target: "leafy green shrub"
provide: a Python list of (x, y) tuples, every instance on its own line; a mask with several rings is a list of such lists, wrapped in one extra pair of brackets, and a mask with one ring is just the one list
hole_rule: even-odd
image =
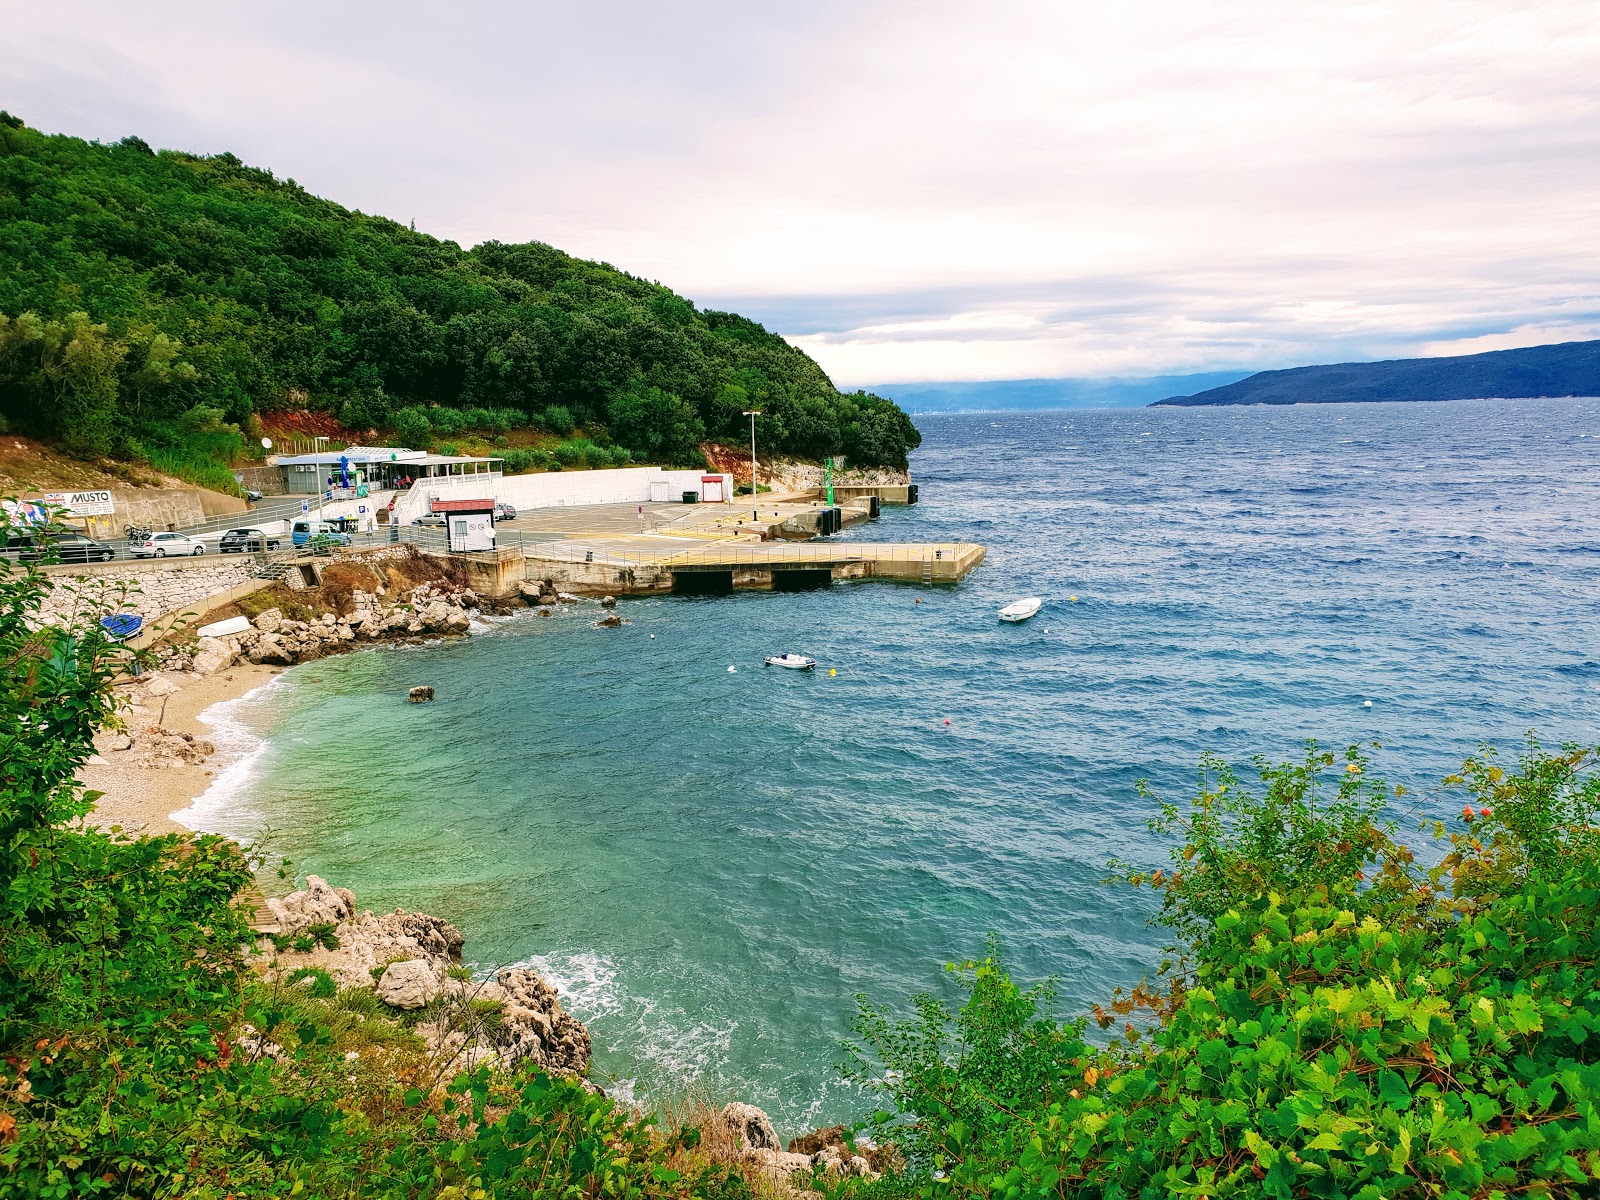
[(431, 444), (433, 428), (428, 411), (420, 406), (413, 405), (399, 409), (392, 418), (392, 432), (398, 444), (410, 449), (425, 449)]
[(575, 422), (570, 409), (563, 405), (557, 404), (546, 408), (543, 413), (542, 420), (544, 427), (551, 432), (563, 437), (570, 435), (575, 427)]
[(1093, 1011), (1102, 1030), (1122, 1023), (1121, 1038), (1105, 1046), (1083, 1039), (1084, 1024), (1052, 1021), (1042, 992), (1018, 990), (995, 955), (964, 969), (970, 997), (957, 1015), (924, 998), (914, 1020), (897, 1022), (866, 1004), (858, 1020), (853, 1073), (891, 1100), (880, 1127), (908, 1151), (908, 1173), (887, 1187), (926, 1196), (1068, 1197), (1139, 1196), (1402, 1197), (1591, 1196), (1600, 1173), (1600, 961), (1597, 751), (1572, 745), (1550, 755), (1531, 740), (1513, 773), (1484, 752), (1448, 781), (1470, 797), (1455, 827), (1432, 826), (1444, 855), (1426, 871), (1379, 817), (1383, 788), (1358, 750), (1335, 758), (1312, 745), (1303, 764), (1257, 764), (1265, 789), (1259, 796), (1214, 760), (1206, 760), (1199, 797), (1184, 812), (1167, 807), (1154, 827), (1181, 834), (1169, 868), (1130, 875), (1163, 895), (1162, 922), (1179, 936), (1161, 988), (1140, 987)]
[(339, 990), (336, 982), (326, 970), (317, 967), (306, 966), (295, 969), (285, 980), (287, 987), (307, 986), (308, 994), (317, 999), (326, 999), (335, 996)]
[(587, 438), (578, 437), (569, 439), (557, 445), (553, 452), (554, 459), (563, 466), (568, 468), (580, 466), (610, 466), (611, 459), (609, 451)]

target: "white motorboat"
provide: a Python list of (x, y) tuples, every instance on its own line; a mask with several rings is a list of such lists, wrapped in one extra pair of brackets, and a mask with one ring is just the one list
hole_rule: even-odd
[(815, 668), (817, 662), (812, 658), (790, 652), (780, 655), (767, 656), (764, 664), (798, 670), (810, 670)]
[(1015, 601), (1000, 609), (998, 613), (999, 618), (1002, 622), (1015, 623), (1024, 621), (1035, 615), (1043, 604), (1040, 597), (1029, 597)]

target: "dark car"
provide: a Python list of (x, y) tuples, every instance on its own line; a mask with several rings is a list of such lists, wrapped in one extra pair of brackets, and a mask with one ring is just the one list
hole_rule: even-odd
[(243, 527), (227, 530), (222, 536), (219, 542), (219, 549), (222, 553), (245, 552), (257, 552), (265, 550), (278, 550), (280, 543), (277, 537), (270, 538), (259, 528)]
[(499, 521), (514, 521), (517, 517), (517, 509), (512, 505), (505, 502), (496, 502), (494, 510), (494, 520)]
[(45, 556), (48, 548), (53, 545), (58, 561), (65, 563), (74, 562), (109, 561), (116, 556), (113, 547), (74, 531), (58, 531), (46, 535), (34, 534), (15, 534), (7, 538), (3, 553), (23, 561), (36, 561)]

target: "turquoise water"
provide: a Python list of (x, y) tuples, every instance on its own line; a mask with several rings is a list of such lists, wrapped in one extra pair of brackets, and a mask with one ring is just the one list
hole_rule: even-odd
[[(1055, 974), (1074, 1009), (1146, 974), (1157, 958), (1142, 896), (1100, 883), (1110, 857), (1159, 861), (1135, 782), (1181, 799), (1200, 753), (1293, 755), (1300, 739), (1381, 739), (1384, 774), (1420, 790), (1410, 820), (1450, 807), (1435, 783), (1484, 737), (1510, 747), (1532, 726), (1552, 739), (1600, 737), (1600, 400), (1121, 411), (926, 418), (914, 468), (927, 500), (847, 535), (881, 540), (972, 539), (989, 545), (989, 561), (959, 588), (840, 584), (825, 593), (628, 601), (622, 630), (593, 629), (593, 605), (548, 621), (519, 615), (470, 638), (422, 648), (372, 650), (299, 667), (223, 713), (225, 742), (240, 758), (201, 805), (201, 824), (249, 836), (268, 822), (296, 867), (353, 887), (365, 905), (422, 907), (460, 923), (479, 967), (531, 961), (555, 979), (594, 1032), (600, 1070), (644, 1100), (698, 1085), (767, 1106), (786, 1135), (863, 1108), (832, 1071), (857, 991), (894, 1003), (942, 983), (942, 965), (999, 935), (1022, 975)], [(997, 624), (998, 605), (1027, 593), (1046, 597), (1043, 613), (1023, 627)], [(816, 676), (761, 668), (762, 655), (793, 648), (819, 659)], [(425, 682), (438, 690), (432, 706), (406, 705), (405, 688)]]

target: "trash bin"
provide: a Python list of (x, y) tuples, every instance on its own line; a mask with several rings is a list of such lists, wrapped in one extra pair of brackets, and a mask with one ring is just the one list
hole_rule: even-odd
[(694, 504), (699, 502), (700, 495), (697, 491), (691, 490), (686, 490), (681, 493), (681, 502), (685, 504)]

